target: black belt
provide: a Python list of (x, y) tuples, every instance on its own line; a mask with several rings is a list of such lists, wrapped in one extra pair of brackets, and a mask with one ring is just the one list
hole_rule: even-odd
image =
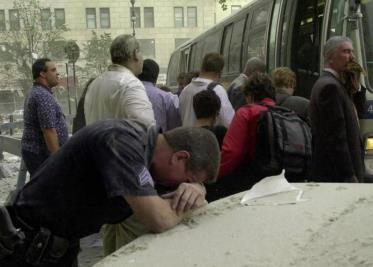
[(20, 218), (13, 207), (7, 207), (11, 219), (14, 226), (19, 229), (18, 232), (24, 233), (23, 239), (18, 241), (9, 247), (14, 251), (2, 251), (6, 254), (6, 253), (17, 261), (22, 261), (34, 266), (47, 266), (58, 263), (60, 259), (64, 256), (72, 244), (68, 239), (53, 235), (49, 229), (42, 227), (35, 228), (26, 223), (22, 218)]

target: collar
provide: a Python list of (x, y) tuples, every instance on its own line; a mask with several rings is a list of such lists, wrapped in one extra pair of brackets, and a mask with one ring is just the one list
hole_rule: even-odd
[(43, 84), (36, 82), (34, 82), (33, 85), (35, 87), (40, 87), (45, 89), (49, 92), (53, 94), (52, 89), (47, 86), (46, 86)]
[(286, 90), (286, 88), (282, 87), (278, 87), (280, 88), (276, 88), (276, 94), (279, 94), (290, 95)]
[(267, 97), (263, 99), (262, 100), (257, 102), (258, 104), (258, 102), (261, 103), (268, 105), (273, 106), (275, 105), (275, 101), (268, 97)]
[(108, 68), (109, 71), (113, 71), (128, 72), (132, 73), (132, 71), (131, 71), (126, 67), (122, 65), (116, 64), (111, 64)]
[(192, 81), (200, 82), (207, 83), (207, 84), (213, 82), (213, 80), (199, 77), (196, 77), (195, 79), (194, 77)]
[(338, 79), (340, 79), (340, 76), (334, 69), (330, 68), (324, 68), (324, 71), (328, 72), (332, 74), (334, 75), (332, 76), (334, 76)]

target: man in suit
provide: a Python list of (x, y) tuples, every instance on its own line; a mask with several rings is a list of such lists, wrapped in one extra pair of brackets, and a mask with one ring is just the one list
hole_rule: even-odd
[(349, 96), (340, 78), (348, 63), (354, 59), (352, 42), (348, 37), (334, 36), (327, 41), (324, 47), (325, 68), (312, 90), (310, 106), (310, 114), (312, 125), (313, 149), (313, 156), (312, 171), (314, 180), (322, 182), (362, 182), (364, 173), (363, 150), (359, 128), (357, 113), (352, 100)]

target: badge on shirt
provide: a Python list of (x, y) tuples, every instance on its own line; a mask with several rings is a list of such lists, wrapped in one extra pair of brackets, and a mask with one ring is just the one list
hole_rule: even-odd
[(146, 167), (143, 167), (143, 168), (139, 174), (138, 175), (138, 180), (140, 185), (143, 186), (147, 184), (150, 184), (153, 188), (154, 186), (154, 182), (151, 175)]

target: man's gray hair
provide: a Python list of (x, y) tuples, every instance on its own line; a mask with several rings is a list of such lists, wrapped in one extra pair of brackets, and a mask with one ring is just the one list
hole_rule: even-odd
[(325, 62), (333, 52), (334, 53), (338, 46), (343, 43), (348, 42), (352, 43), (351, 39), (347, 37), (343, 36), (333, 36), (327, 40), (324, 46), (324, 52), (323, 50), (324, 57)]
[(112, 43), (110, 49), (110, 51), (112, 63), (117, 64), (122, 64), (128, 62), (135, 54), (136, 50), (140, 50), (140, 46), (139, 43), (134, 36), (130, 35), (123, 34), (118, 36), (112, 41)]
[(217, 139), (213, 133), (206, 129), (198, 127), (179, 127), (166, 132), (163, 134), (167, 142), (174, 151), (184, 150), (190, 152), (190, 157), (187, 162), (186, 166), (187, 170), (197, 174), (201, 172), (205, 172), (207, 176), (207, 183), (213, 182), (216, 180), (220, 163), (220, 151)]
[(264, 62), (260, 59), (256, 57), (253, 57), (248, 60), (247, 61), (245, 66), (244, 73), (245, 74), (248, 76), (256, 72), (264, 73), (266, 70), (266, 66)]

